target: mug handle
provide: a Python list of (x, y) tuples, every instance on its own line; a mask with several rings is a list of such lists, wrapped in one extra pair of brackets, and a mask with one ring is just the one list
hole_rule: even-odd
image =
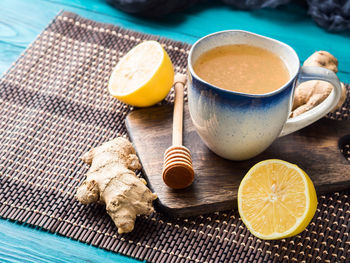
[(328, 97), (321, 103), (315, 107), (310, 110), (295, 117), (288, 119), (284, 126), (282, 131), (279, 136), (280, 137), (284, 136), (303, 128), (318, 120), (323, 117), (333, 109), (337, 104), (341, 96), (341, 85), (339, 79), (333, 71), (320, 67), (303, 66), (301, 69), (298, 76), (297, 85), (307, 81), (314, 80), (319, 80), (326, 81), (333, 85), (334, 87), (332, 91)]

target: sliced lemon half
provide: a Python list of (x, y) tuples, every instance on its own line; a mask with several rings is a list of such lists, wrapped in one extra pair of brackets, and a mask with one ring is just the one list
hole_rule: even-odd
[(145, 41), (132, 49), (120, 60), (114, 69), (109, 80), (108, 90), (111, 95), (123, 102), (134, 106), (143, 107), (154, 105), (164, 99), (169, 92), (173, 83), (174, 77), (174, 68), (168, 55), (161, 45), (155, 41)]
[(238, 208), (242, 220), (252, 234), (261, 239), (279, 239), (293, 236), (303, 231), (310, 222), (316, 212), (317, 204), (317, 198), (314, 186), (308, 175), (301, 169), (295, 165), (285, 161), (274, 159), (260, 162), (252, 167), (245, 176), (241, 182), (238, 192)]

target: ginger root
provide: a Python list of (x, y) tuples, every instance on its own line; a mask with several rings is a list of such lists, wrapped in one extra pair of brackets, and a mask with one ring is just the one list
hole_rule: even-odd
[[(313, 81), (308, 81), (301, 84), (295, 89), (294, 99), (291, 117), (295, 117), (311, 109), (319, 104), (326, 99), (331, 92), (334, 87), (329, 83), (324, 81), (312, 80)], [(333, 71), (336, 74), (338, 70), (338, 61), (333, 55), (328, 52), (324, 51), (318, 51), (313, 54), (304, 62), (303, 66), (317, 66), (326, 68)], [(342, 82), (342, 94), (340, 99), (337, 105), (333, 110), (335, 110), (342, 106), (346, 98), (346, 89), (344, 84)]]
[(90, 150), (82, 156), (82, 160), (91, 166), (86, 175), (86, 179), (77, 190), (76, 198), (83, 204), (87, 204), (95, 202), (105, 204), (107, 212), (114, 222), (118, 229), (119, 234), (129, 232), (133, 230), (137, 215), (143, 214), (148, 215), (155, 211), (151, 202), (158, 197), (147, 188), (145, 180), (137, 177), (134, 171), (139, 170), (141, 166), (132, 144), (125, 138), (119, 137), (110, 141), (104, 143), (100, 146)]
[(326, 51), (317, 51), (311, 55), (304, 63), (303, 66), (309, 66), (322, 67), (330, 70), (337, 74), (338, 70), (338, 62), (336, 58), (333, 55)]

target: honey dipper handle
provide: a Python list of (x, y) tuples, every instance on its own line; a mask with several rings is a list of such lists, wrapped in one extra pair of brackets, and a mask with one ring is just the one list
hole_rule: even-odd
[(174, 104), (173, 121), (173, 130), (172, 145), (182, 145), (183, 122), (183, 108), (184, 92), (184, 88), (186, 81), (186, 76), (182, 74), (177, 73), (175, 76), (174, 80), (175, 100)]

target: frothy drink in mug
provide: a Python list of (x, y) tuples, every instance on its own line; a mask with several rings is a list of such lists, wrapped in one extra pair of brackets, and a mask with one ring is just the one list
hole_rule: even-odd
[[(188, 73), (189, 82), (188, 93), (189, 109), (192, 121), (203, 142), (214, 152), (220, 156), (233, 160), (244, 160), (254, 157), (266, 149), (277, 138), (300, 129), (312, 123), (326, 115), (339, 101), (341, 90), (340, 83), (334, 72), (320, 67), (300, 67), (300, 61), (295, 51), (289, 46), (279, 41), (252, 33), (238, 30), (229, 30), (211, 34), (197, 41), (192, 47), (188, 59)], [(312, 80), (313, 78), (330, 82), (335, 88), (327, 99), (319, 105), (309, 111), (289, 120), (296, 83)]]
[(223, 89), (252, 94), (264, 94), (278, 89), (288, 81), (290, 77), (288, 70), (280, 57), (265, 49), (249, 45), (238, 45), (227, 45), (214, 48), (202, 54), (194, 64), (194, 70), (199, 77), (211, 84)]

